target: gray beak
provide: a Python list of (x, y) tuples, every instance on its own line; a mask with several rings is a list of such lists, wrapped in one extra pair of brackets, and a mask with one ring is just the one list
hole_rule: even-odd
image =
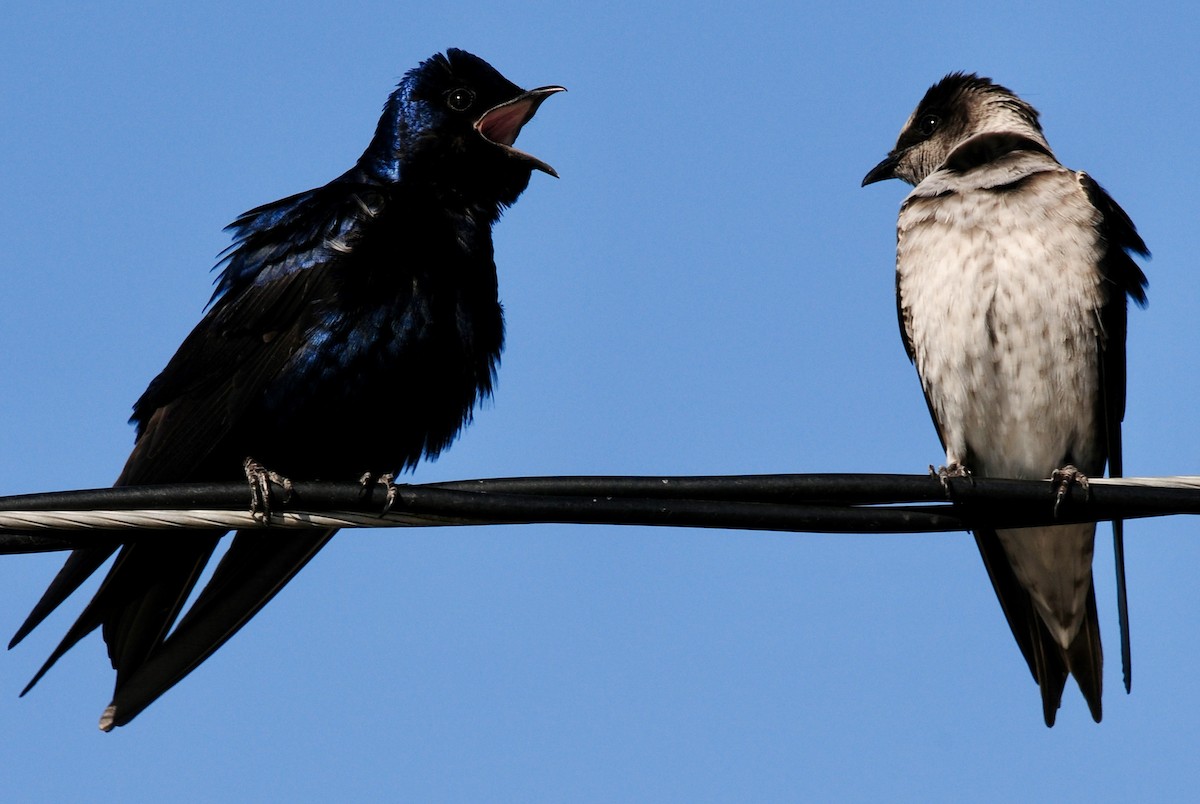
[(895, 171), (899, 161), (900, 152), (892, 152), (878, 164), (870, 170), (863, 180), (861, 186), (866, 186), (870, 184), (889, 179), (896, 178)]

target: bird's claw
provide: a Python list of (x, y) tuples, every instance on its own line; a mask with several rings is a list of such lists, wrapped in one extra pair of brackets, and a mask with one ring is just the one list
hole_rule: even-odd
[(1083, 490), (1085, 499), (1090, 498), (1090, 489), (1088, 477), (1081, 472), (1073, 465), (1067, 465), (1053, 471), (1050, 479), (1055, 495), (1054, 514), (1057, 518), (1060, 505), (1067, 494), (1070, 486), (1077, 485)]
[(953, 496), (950, 481), (951, 478), (967, 478), (973, 485), (974, 481), (973, 476), (969, 469), (963, 464), (956, 462), (952, 462), (949, 464), (936, 469), (930, 464), (929, 469), (930, 475), (939, 479), (943, 488), (944, 492), (948, 498)]
[(369, 494), (370, 487), (375, 484), (383, 486), (386, 490), (386, 500), (380, 516), (388, 514), (398, 497), (398, 486), (394, 483), (395, 473), (385, 473), (381, 475), (376, 475), (371, 472), (366, 472), (361, 477), (359, 481), (364, 488), (364, 494)]
[(264, 523), (270, 523), (272, 495), (271, 486), (272, 482), (282, 487), (284, 491), (282, 502), (289, 502), (293, 492), (293, 485), (290, 479), (276, 472), (269, 470), (253, 458), (247, 457), (243, 463), (244, 471), (251, 490), (251, 502), (250, 511), (255, 520)]

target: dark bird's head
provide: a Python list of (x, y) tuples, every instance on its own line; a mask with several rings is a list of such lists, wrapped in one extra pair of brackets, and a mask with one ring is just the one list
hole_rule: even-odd
[(406, 74), (388, 99), (373, 140), (359, 161), (359, 166), (381, 180), (416, 185), (427, 183), (444, 194), (459, 196), (470, 202), (492, 202), (507, 207), (525, 189), (534, 168), (557, 177), (555, 170), (538, 158), (512, 147), (518, 135), (546, 98), (565, 89), (559, 86), (547, 86), (527, 91), (513, 84), (482, 59), (459, 49), (450, 49), (444, 54), (436, 54)]
[(887, 179), (897, 178), (915, 186), (932, 173), (944, 167), (963, 170), (990, 160), (1000, 153), (1021, 148), (1051, 153), (1038, 120), (1037, 111), (1007, 88), (974, 74), (956, 72), (948, 75), (928, 90), (904, 126), (892, 151), (864, 177), (862, 186)]

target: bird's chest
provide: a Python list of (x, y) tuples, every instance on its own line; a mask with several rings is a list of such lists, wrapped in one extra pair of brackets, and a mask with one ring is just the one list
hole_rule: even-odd
[(317, 311), (291, 367), (299, 384), (307, 383), (315, 395), (361, 396), (363, 403), (377, 403), (400, 392), (423, 388), (429, 394), (473, 399), (479, 385), (488, 378), (502, 344), (503, 331), (502, 312), (494, 287), (470, 287), (443, 277), (412, 276), (389, 297), (369, 304), (354, 303)]
[[(479, 399), (490, 393), (494, 371), (503, 343), (503, 319), (490, 252), (483, 261), (470, 262), (448, 258), (441, 261), (401, 262), (399, 272), (372, 275), (371, 281), (344, 284), (317, 297), (292, 335), (299, 342), (275, 382), (269, 383), (262, 410), (271, 432), (304, 432), (308, 441), (303, 451), (276, 439), (259, 448), (265, 464), (269, 457), (300, 476), (344, 476), (365, 471), (392, 471), (415, 464), (422, 456), (435, 456), (451, 442)], [(384, 264), (371, 264), (379, 272)]]
[(1100, 334), (1097, 313), (1103, 302), (1091, 225), (1063, 218), (1061, 211), (1015, 192), (977, 191), (910, 201), (901, 213), (897, 263), (900, 316), (913, 349), (915, 363), (943, 435), (951, 459), (974, 463), (976, 471), (1011, 476), (1042, 475), (1094, 433), (1099, 383), (1098, 354)]

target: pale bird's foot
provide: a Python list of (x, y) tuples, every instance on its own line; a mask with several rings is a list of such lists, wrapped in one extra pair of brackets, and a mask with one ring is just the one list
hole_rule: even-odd
[(931, 476), (938, 478), (947, 497), (952, 497), (952, 493), (950, 482), (950, 478), (965, 478), (974, 483), (973, 477), (969, 469), (964, 465), (957, 462), (952, 462), (948, 465), (935, 469), (932, 465), (928, 465)]
[(1071, 485), (1077, 485), (1083, 490), (1085, 499), (1090, 498), (1089, 478), (1072, 465), (1066, 465), (1054, 471), (1051, 475), (1051, 484), (1055, 494), (1054, 514), (1057, 518), (1060, 505)]
[(359, 482), (364, 488), (364, 494), (369, 494), (370, 486), (376, 484), (383, 486), (386, 490), (386, 502), (379, 516), (384, 516), (390, 511), (398, 496), (398, 487), (394, 482), (395, 473), (386, 473), (378, 476), (371, 472), (366, 472), (360, 477)]
[(250, 511), (255, 520), (265, 523), (270, 523), (272, 495), (270, 484), (274, 482), (285, 490), (282, 502), (286, 503), (292, 497), (293, 485), (290, 479), (265, 468), (261, 463), (248, 456), (243, 463), (243, 468), (251, 489), (251, 504)]

